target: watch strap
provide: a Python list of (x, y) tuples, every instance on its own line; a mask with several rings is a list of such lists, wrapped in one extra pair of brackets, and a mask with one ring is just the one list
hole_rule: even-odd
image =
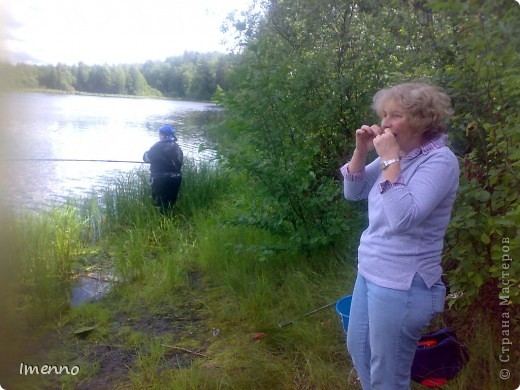
[(384, 170), (389, 166), (400, 161), (400, 158), (394, 158), (396, 159), (392, 159), (384, 161), (381, 162), (381, 169)]

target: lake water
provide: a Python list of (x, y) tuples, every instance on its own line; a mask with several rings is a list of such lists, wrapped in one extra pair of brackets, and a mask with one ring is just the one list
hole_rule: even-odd
[[(0, 170), (2, 177), (3, 194), (8, 207), (26, 207), (37, 210), (57, 202), (63, 202), (68, 196), (89, 195), (95, 189), (106, 185), (107, 179), (140, 167), (147, 169), (147, 164), (135, 163), (82, 162), (72, 161), (28, 161), (32, 159), (99, 160), (142, 161), (143, 154), (158, 140), (158, 128), (164, 124), (171, 124), (176, 128), (178, 141), (186, 157), (198, 160), (209, 160), (215, 157), (214, 145), (207, 133), (208, 129), (223, 117), (222, 109), (208, 103), (166, 100), (29, 93), (10, 93), (0, 95), (0, 105), (4, 111), (0, 123), (3, 140)], [(27, 161), (12, 161), (20, 159)]]

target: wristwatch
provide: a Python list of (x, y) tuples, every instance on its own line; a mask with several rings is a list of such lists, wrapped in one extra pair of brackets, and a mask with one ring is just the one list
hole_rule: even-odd
[(395, 158), (397, 159), (391, 159), (386, 161), (382, 161), (380, 165), (382, 170), (385, 170), (389, 166), (395, 163), (400, 161), (400, 158)]

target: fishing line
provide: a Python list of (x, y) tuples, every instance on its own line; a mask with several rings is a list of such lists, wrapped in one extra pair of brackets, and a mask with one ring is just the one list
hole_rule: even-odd
[(13, 162), (36, 161), (59, 162), (94, 162), (115, 163), (133, 163), (148, 164), (144, 161), (124, 160), (98, 159), (69, 159), (47, 158), (22, 158), (20, 159), (0, 159), (0, 162)]

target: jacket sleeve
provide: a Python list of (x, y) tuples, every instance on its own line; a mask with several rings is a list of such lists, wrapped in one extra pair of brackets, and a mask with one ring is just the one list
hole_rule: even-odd
[(383, 198), (383, 209), (391, 228), (398, 233), (420, 225), (447, 196), (455, 196), (458, 187), (459, 175), (459, 166), (455, 155), (450, 151), (446, 153), (434, 153), (420, 165), (416, 169), (406, 184), (393, 186), (380, 194)]
[(380, 174), (380, 158), (378, 157), (371, 163), (365, 166), (364, 170), (358, 173), (352, 174), (348, 172), (348, 163), (341, 168), (344, 179), (344, 199), (356, 201), (367, 199), (370, 191)]
[(154, 160), (156, 160), (158, 156), (158, 150), (160, 143), (156, 143), (146, 152), (144, 153), (143, 157), (143, 161), (150, 163)]

